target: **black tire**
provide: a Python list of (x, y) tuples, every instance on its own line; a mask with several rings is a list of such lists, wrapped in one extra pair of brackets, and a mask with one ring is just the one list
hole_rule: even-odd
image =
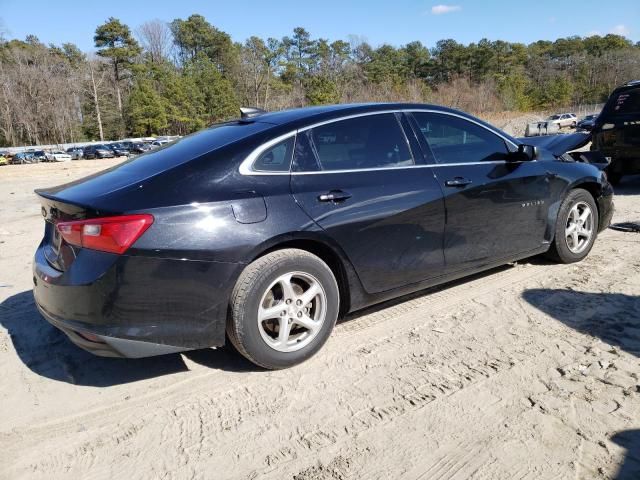
[[(556, 221), (554, 236), (550, 249), (547, 253), (547, 257), (557, 262), (566, 264), (578, 262), (585, 258), (590, 252), (597, 237), (599, 217), (597, 207), (593, 197), (589, 192), (583, 189), (577, 188), (570, 191), (561, 204)], [(592, 215), (592, 233), (584, 249), (577, 253), (573, 252), (569, 247), (565, 233), (569, 220), (569, 214), (572, 208), (578, 203), (585, 203), (590, 207)]]
[[(227, 323), (227, 336), (236, 349), (251, 362), (266, 369), (282, 369), (301, 363), (317, 353), (328, 339), (335, 324), (339, 310), (339, 289), (334, 275), (329, 267), (318, 257), (306, 251), (297, 249), (281, 249), (259, 258), (247, 266), (240, 276), (232, 292), (229, 317)], [(268, 344), (263, 337), (264, 331), (260, 329), (258, 319), (258, 310), (263, 297), (269, 290), (270, 285), (280, 277), (291, 272), (300, 272), (310, 276), (320, 284), (326, 298), (324, 320), (308, 344), (295, 351), (279, 351)], [(289, 308), (283, 304), (283, 309)]]

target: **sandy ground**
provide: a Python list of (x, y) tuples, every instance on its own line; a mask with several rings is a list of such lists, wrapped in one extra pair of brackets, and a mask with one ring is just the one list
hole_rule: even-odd
[[(608, 230), (600, 236), (590, 256), (580, 264), (564, 266), (533, 259), (361, 312), (340, 323), (326, 346), (315, 358), (290, 371), (260, 372), (227, 348), (139, 360), (99, 359), (76, 348), (37, 314), (31, 295), (31, 257), (43, 231), (43, 223), (33, 189), (65, 182), (94, 172), (117, 161), (80, 161), (71, 163), (0, 167), (0, 479), (158, 478), (345, 479), (351, 478), (462, 479), (640, 478), (640, 234)], [(617, 193), (615, 221), (640, 221), (640, 176), (626, 180)]]

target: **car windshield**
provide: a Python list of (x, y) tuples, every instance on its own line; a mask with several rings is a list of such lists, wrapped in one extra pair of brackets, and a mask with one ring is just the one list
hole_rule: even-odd
[(560, 115), (553, 115), (549, 117), (548, 116), (548, 120), (555, 120), (560, 119)]

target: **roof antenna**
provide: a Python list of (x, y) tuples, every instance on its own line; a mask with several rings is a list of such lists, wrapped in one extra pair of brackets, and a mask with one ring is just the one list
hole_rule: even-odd
[(267, 113), (266, 111), (255, 107), (240, 107), (241, 117), (241, 121), (247, 121), (262, 114)]

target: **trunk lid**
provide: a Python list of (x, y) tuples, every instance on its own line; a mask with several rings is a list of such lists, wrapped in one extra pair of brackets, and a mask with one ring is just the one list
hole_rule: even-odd
[(78, 205), (66, 202), (56, 198), (50, 194), (37, 191), (41, 205), (41, 212), (45, 221), (45, 230), (42, 245), (44, 255), (48, 263), (54, 268), (61, 271), (67, 270), (76, 258), (77, 252), (77, 248), (66, 243), (62, 238), (56, 227), (57, 223), (63, 221), (81, 220), (96, 215), (95, 210)]

